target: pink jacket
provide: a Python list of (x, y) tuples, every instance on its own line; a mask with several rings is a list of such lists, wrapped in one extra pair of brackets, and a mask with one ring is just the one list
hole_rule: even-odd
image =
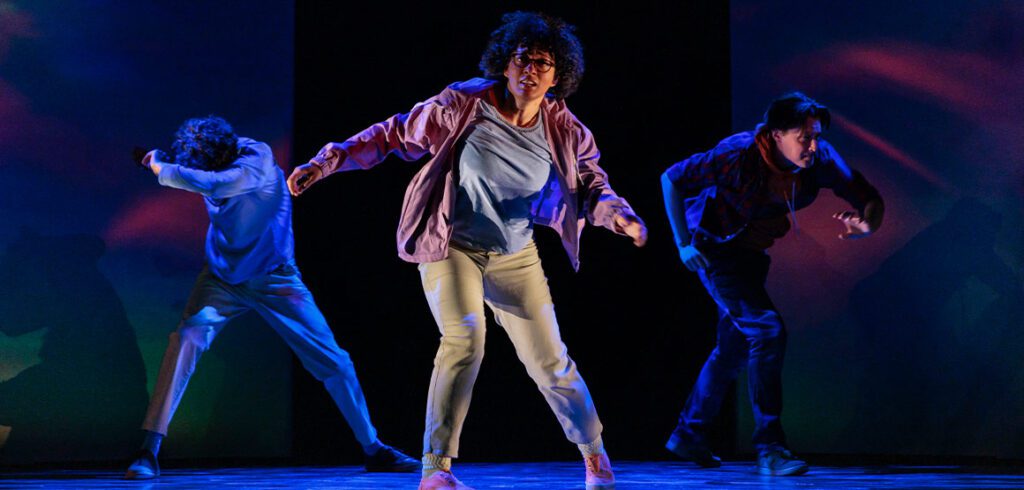
[[(446, 259), (452, 230), (451, 218), (458, 183), (453, 178), (454, 161), (459, 157), (453, 149), (474, 117), (478, 104), (485, 99), (493, 100), (493, 91), (501, 87), (495, 80), (477, 79), (452, 84), (437, 95), (414, 106), (410, 112), (396, 115), (372, 126), (341, 143), (329, 143), (309, 162), (321, 168), (325, 177), (333, 172), (372, 168), (392, 153), (407, 161), (415, 160), (429, 153), (432, 157), (413, 178), (406, 189), (397, 235), (398, 254), (404, 260), (418, 264)], [(636, 216), (630, 206), (609, 187), (606, 174), (597, 164), (600, 154), (592, 134), (567, 108), (564, 101), (547, 98), (541, 105), (546, 124), (546, 132), (557, 176), (544, 191), (534, 211), (534, 222), (554, 229), (560, 236), (574, 269), (579, 269), (579, 238), (587, 218), (592, 224), (623, 234), (615, 222), (615, 216)]]

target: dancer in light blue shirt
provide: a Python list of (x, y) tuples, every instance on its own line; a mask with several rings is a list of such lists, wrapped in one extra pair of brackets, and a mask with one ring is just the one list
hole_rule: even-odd
[(150, 151), (141, 162), (158, 176), (160, 184), (204, 195), (210, 221), (206, 243), (206, 264), (194, 287), (177, 330), (171, 334), (144, 422), (145, 441), (125, 475), (127, 479), (145, 479), (159, 476), (157, 456), (161, 442), (201, 354), (207, 350), (216, 335), (232, 319), (250, 310), (256, 311), (283, 338), (309, 372), (322, 381), (367, 454), (367, 471), (419, 471), (420, 462), (380, 442), (373, 424), (349, 354), (340, 348), (294, 263), (294, 244), (291, 223), (291, 202), (283, 172), (274, 161), (270, 148), (264, 143), (236, 136), (225, 120), (212, 116), (187, 120), (176, 133), (173, 162), (160, 151)]

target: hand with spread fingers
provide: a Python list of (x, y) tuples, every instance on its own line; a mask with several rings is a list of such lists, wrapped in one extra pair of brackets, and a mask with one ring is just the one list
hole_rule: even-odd
[(287, 181), (287, 185), (290, 192), (293, 196), (298, 196), (306, 190), (313, 184), (323, 178), (323, 171), (317, 166), (311, 163), (307, 163), (296, 167), (292, 172)]
[(844, 212), (838, 212), (833, 215), (834, 218), (842, 222), (846, 228), (845, 232), (840, 234), (839, 238), (844, 240), (853, 239), (860, 239), (871, 235), (874, 230), (868, 221), (860, 216), (856, 211), (846, 211)]

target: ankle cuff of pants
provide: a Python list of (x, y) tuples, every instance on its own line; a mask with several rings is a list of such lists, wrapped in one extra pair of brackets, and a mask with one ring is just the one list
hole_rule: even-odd
[(702, 445), (707, 445), (706, 440), (703, 434), (694, 432), (685, 428), (676, 428), (670, 436), (669, 443), (686, 447)]
[(595, 440), (589, 443), (583, 444), (576, 444), (584, 457), (596, 454), (604, 454), (606, 453), (603, 445), (603, 441), (600, 434)]
[(449, 457), (428, 453), (423, 455), (422, 462), (422, 468), (424, 473), (438, 471), (438, 470), (449, 471), (451, 470), (451, 458)]

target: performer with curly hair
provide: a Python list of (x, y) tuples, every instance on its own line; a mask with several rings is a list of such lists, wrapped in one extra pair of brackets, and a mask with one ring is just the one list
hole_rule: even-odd
[(177, 330), (170, 336), (143, 426), (146, 438), (124, 477), (128, 479), (147, 479), (159, 476), (158, 456), (160, 445), (201, 354), (209, 348), (214, 338), (231, 319), (253, 309), (283, 338), (309, 372), (323, 383), (365, 451), (367, 471), (418, 471), (420, 462), (379, 441), (349, 354), (340, 348), (295, 265), (291, 215), (291, 200), (282, 171), (276, 164), (268, 144), (236, 136), (229, 123), (218, 117), (188, 119), (177, 131), (171, 158), (156, 150), (147, 153), (142, 162), (158, 177), (160, 184), (203, 195), (210, 219), (206, 243), (206, 264), (196, 282)]
[(585, 220), (631, 238), (638, 247), (646, 241), (646, 228), (626, 201), (613, 192), (597, 162), (600, 155), (591, 132), (568, 110), (564, 100), (576, 90), (584, 70), (582, 48), (570, 25), (543, 14), (516, 12), (503, 16), (503, 25), (493, 32), (479, 66), (486, 78), (451, 84), (441, 93), (346, 140), (325, 145), (309, 163), (296, 168), (287, 182), (295, 196), (333, 172), (372, 168), (392, 153), (408, 161), (432, 155), (407, 187), (397, 235), (399, 257), (419, 265), (423, 289), (441, 334), (428, 394), (421, 489), (466, 489), (451, 473), (451, 459), (458, 456), (459, 437), (484, 352), (485, 304), (508, 334), (522, 362), (558, 419), (568, 440), (578, 445), (585, 459), (587, 488), (614, 488), (614, 477), (601, 438), (602, 427), (587, 388), (561, 338), (548, 285), (532, 236), (535, 223), (557, 231), (574, 267), (578, 267), (579, 239)]

